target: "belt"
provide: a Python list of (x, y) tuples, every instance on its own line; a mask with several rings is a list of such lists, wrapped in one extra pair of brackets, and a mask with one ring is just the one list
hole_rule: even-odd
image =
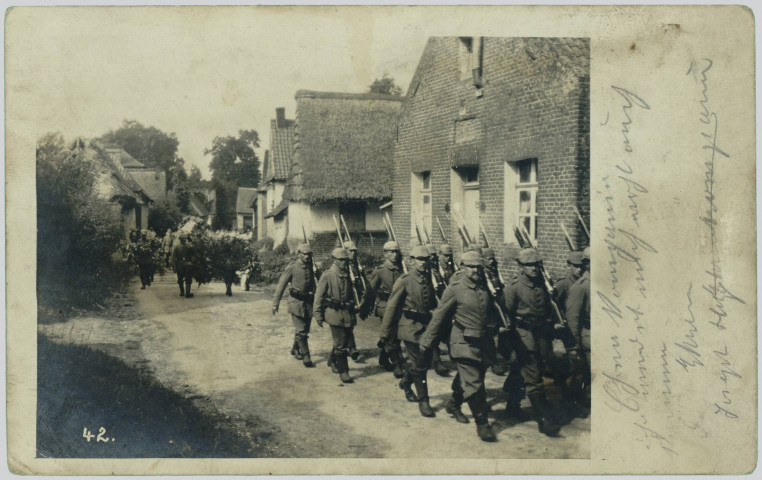
[(377, 298), (383, 301), (388, 301), (388, 300), (390, 296), (390, 292), (379, 290), (377, 293)]
[(336, 310), (345, 310), (351, 313), (355, 312), (355, 304), (353, 301), (341, 302), (334, 299), (328, 298), (324, 300), (324, 305), (329, 308)]
[(489, 337), (493, 336), (492, 328), (475, 328), (467, 327), (455, 320), (452, 325), (462, 331), (464, 336), (471, 337)]
[(311, 292), (304, 292), (294, 288), (289, 289), (290, 296), (291, 296), (296, 299), (302, 301), (307, 301), (313, 298), (315, 293)]
[(431, 313), (423, 313), (415, 311), (409, 310), (403, 310), (402, 312), (405, 317), (420, 323), (428, 323), (431, 318)]

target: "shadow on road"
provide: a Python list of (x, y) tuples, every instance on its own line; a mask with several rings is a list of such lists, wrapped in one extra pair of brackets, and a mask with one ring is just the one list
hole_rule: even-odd
[[(259, 457), (290, 456), (291, 452), (283, 451), (282, 446), (273, 451), (278, 429), (258, 419), (249, 419), (245, 435), (238, 433), (228, 419), (204, 404), (203, 398), (196, 401), (184, 397), (158, 384), (146, 370), (133, 368), (103, 352), (80, 346), (55, 344), (42, 335), (38, 335), (37, 456), (45, 458), (142, 458), (189, 457)], [(85, 433), (93, 435), (88, 442)]]

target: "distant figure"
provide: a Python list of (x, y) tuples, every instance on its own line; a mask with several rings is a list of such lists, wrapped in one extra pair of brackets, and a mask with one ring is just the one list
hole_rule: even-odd
[[(400, 249), (396, 241), (388, 241), (383, 245), (385, 262), (373, 272), (369, 281), (369, 289), (371, 293), (371, 298), (375, 297), (375, 315), (382, 319), (394, 284), (403, 272)], [(381, 350), (379, 357), (379, 365), (387, 371), (394, 371), (395, 378), (402, 378), (404, 374), (403, 360), (400, 341), (397, 337), (396, 329), (393, 329), (385, 340), (379, 340), (378, 346)]]
[(179, 234), (180, 244), (175, 247), (172, 254), (174, 263), (174, 267), (177, 274), (178, 283), (180, 290), (180, 296), (187, 298), (194, 297), (191, 292), (192, 276), (194, 269), (194, 265), (192, 262), (192, 248), (188, 243), (188, 234), (184, 232)]
[(172, 253), (172, 244), (174, 239), (172, 229), (168, 228), (163, 239), (163, 248), (165, 268), (170, 268), (170, 257)]

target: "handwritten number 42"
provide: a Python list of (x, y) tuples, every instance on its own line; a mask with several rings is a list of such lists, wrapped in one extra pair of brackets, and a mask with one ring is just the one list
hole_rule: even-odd
[(83, 436), (89, 443), (92, 438), (96, 437), (96, 443), (97, 442), (107, 442), (110, 440), (109, 437), (105, 437), (106, 430), (103, 426), (99, 428), (99, 434), (97, 436), (93, 435), (86, 427), (83, 430)]

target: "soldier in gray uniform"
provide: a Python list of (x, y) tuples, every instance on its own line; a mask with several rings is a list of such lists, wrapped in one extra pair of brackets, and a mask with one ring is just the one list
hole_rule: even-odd
[(571, 286), (583, 275), (583, 256), (581, 251), (570, 251), (567, 256), (567, 272), (564, 277), (555, 282), (555, 288), (554, 299), (561, 313), (565, 312), (566, 307), (566, 303)]
[(303, 243), (297, 247), (297, 260), (288, 265), (281, 276), (274, 295), (272, 309), (272, 315), (276, 314), (279, 308), (280, 301), (287, 285), (290, 284), (288, 303), (288, 311), (291, 315), (295, 331), (294, 342), (290, 354), (303, 361), (304, 367), (313, 367), (314, 365), (311, 359), (308, 342), (312, 316), (312, 310), (316, 286), (316, 281), (312, 261), (312, 252), (309, 244)]
[(568, 350), (573, 360), (570, 387), (570, 395), (575, 403), (584, 410), (590, 409), (590, 384), (591, 380), (590, 361), (590, 257), (589, 247), (582, 252), (583, 272), (577, 281), (570, 287), (568, 297), (566, 301), (565, 310), (568, 323), (576, 342), (576, 348)]
[[(366, 301), (371, 302), (375, 297), (375, 315), (380, 318), (384, 316), (388, 300), (394, 284), (403, 272), (400, 249), (397, 242), (389, 241), (384, 244), (384, 252), (385, 260), (383, 264), (374, 271), (369, 280), (369, 295)], [(403, 361), (400, 342), (396, 334), (396, 330), (391, 330), (385, 342), (380, 340), (378, 345), (381, 350), (379, 357), (379, 365), (388, 371), (394, 370), (395, 378), (402, 378), (404, 374)]]
[(488, 421), (489, 412), (484, 381), (486, 371), (493, 361), (495, 354), (494, 336), (499, 328), (495, 320), (498, 315), (494, 310), (498, 306), (487, 290), (484, 277), (482, 255), (476, 251), (468, 251), (463, 254), (462, 263), (462, 274), (455, 276), (445, 291), (438, 307), (432, 314), (432, 319), (421, 338), (420, 345), (427, 349), (434, 347), (442, 328), (448, 323), (452, 321), (452, 329), (450, 337), (450, 355), (457, 364), (457, 373), (452, 385), (452, 396), (446, 407), (446, 411), (461, 423), (468, 423), (468, 419), (461, 411), (462, 402), (467, 401), (476, 423), (478, 436), (484, 441), (496, 441), (496, 437)]
[[(513, 345), (521, 368), (521, 373), (527, 394), (532, 404), (535, 419), (538, 424), (539, 431), (549, 436), (556, 436), (561, 427), (551, 419), (541, 372), (552, 350), (553, 326), (551, 322), (551, 314), (550, 297), (545, 288), (539, 266), (541, 260), (536, 250), (532, 248), (525, 248), (519, 252), (517, 260), (520, 272), (517, 278), (505, 289), (505, 302), (506, 312), (515, 330)], [(521, 400), (511, 396), (518, 394), (517, 389), (509, 391), (509, 404), (518, 404)]]
[[(381, 338), (386, 340), (396, 325), (397, 337), (404, 342), (412, 365), (406, 371), (399, 385), (404, 392), (408, 401), (418, 402), (420, 413), (425, 417), (434, 417), (435, 413), (429, 402), (427, 379), (427, 370), (431, 362), (431, 350), (425, 350), (426, 356), (419, 346), (420, 335), (424, 332), (431, 318), (431, 311), (437, 304), (430, 274), (430, 261), (428, 249), (419, 245), (412, 249), (411, 256), (414, 260), (413, 270), (404, 274), (395, 282), (383, 319), (381, 329)], [(417, 396), (411, 390), (411, 384), (415, 385)]]
[(174, 247), (172, 255), (175, 271), (177, 275), (178, 282), (181, 297), (190, 298), (194, 296), (191, 292), (192, 277), (195, 266), (192, 261), (192, 247), (187, 243), (188, 235), (185, 231), (179, 234), (180, 243)]
[(321, 275), (316, 291), (313, 308), (314, 318), (321, 328), (326, 321), (330, 326), (333, 339), (332, 357), (335, 368), (343, 383), (352, 383), (353, 380), (349, 374), (348, 359), (349, 335), (356, 322), (355, 314), (357, 307), (354, 298), (353, 287), (348, 274), (348, 254), (344, 248), (337, 248), (332, 251), (334, 262), (331, 268)]
[(447, 243), (442, 243), (439, 248), (439, 254), (438, 256), (440, 273), (444, 280), (445, 284), (449, 284), (450, 278), (454, 273), (456, 269), (453, 259), (453, 248)]

